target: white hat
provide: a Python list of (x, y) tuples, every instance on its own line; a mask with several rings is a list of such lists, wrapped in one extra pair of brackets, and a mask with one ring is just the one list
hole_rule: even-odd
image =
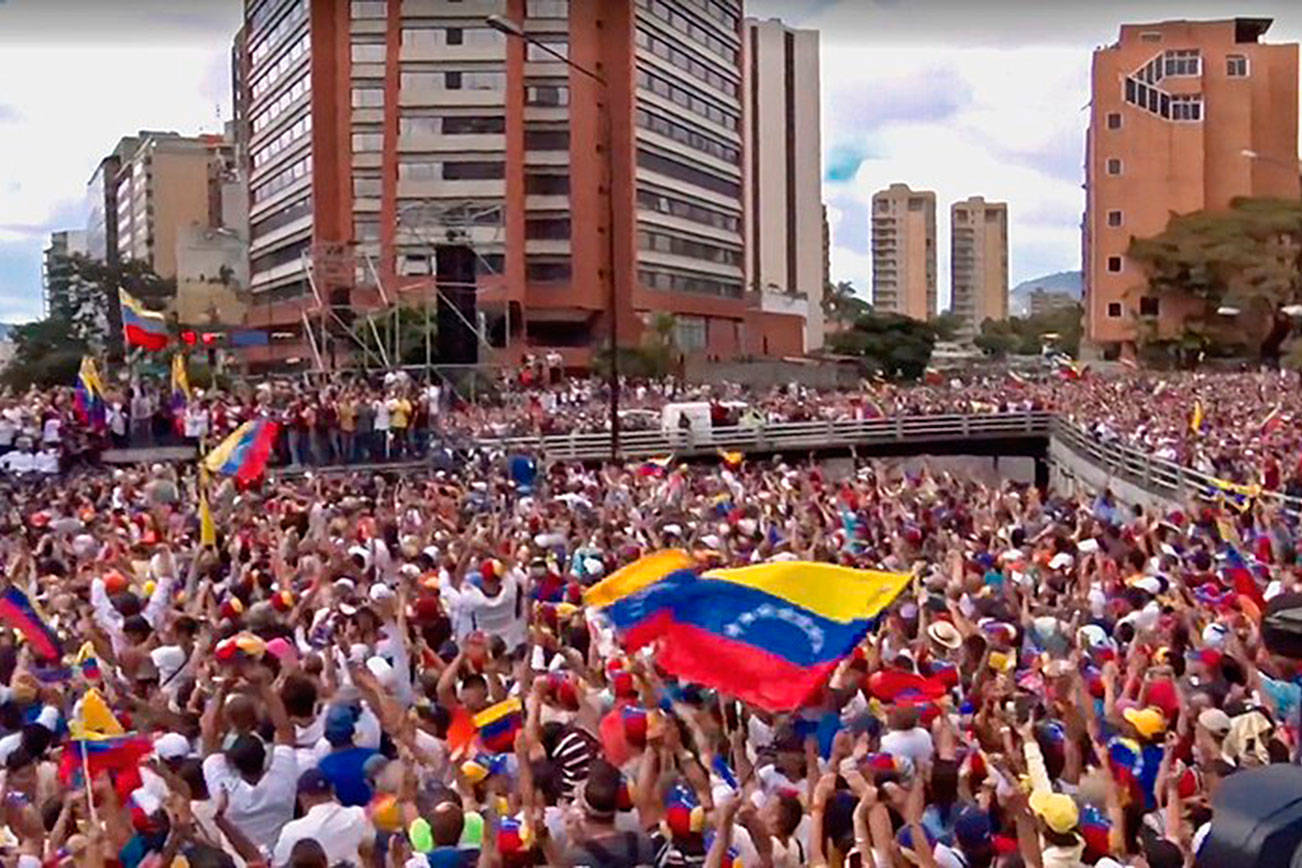
[(369, 590), (369, 595), (370, 599), (377, 602), (395, 597), (393, 590), (387, 585), (380, 583), (372, 584)]
[(191, 752), (191, 746), (189, 742), (183, 735), (173, 732), (167, 732), (154, 740), (154, 752), (157, 757), (164, 761), (179, 759), (189, 756)]

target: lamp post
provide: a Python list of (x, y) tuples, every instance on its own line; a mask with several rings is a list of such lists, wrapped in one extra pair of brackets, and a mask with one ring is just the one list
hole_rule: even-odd
[(494, 14), (485, 19), (487, 25), (509, 37), (520, 39), (539, 48), (562, 62), (567, 66), (595, 82), (602, 88), (604, 100), (601, 113), (602, 141), (605, 157), (606, 192), (605, 199), (607, 224), (606, 237), (606, 268), (608, 280), (609, 360), (608, 382), (609, 402), (609, 422), (611, 437), (611, 459), (616, 462), (619, 457), (620, 441), (618, 339), (618, 310), (615, 275), (614, 218), (615, 213), (613, 185), (614, 175), (613, 141), (609, 84), (602, 75), (575, 62), (546, 43), (527, 34), (520, 23), (506, 16)]

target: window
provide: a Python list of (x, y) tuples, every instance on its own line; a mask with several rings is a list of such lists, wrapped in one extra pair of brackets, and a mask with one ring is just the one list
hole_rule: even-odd
[(741, 281), (731, 281), (726, 279), (688, 274), (663, 272), (658, 270), (643, 269), (638, 271), (638, 280), (648, 289), (691, 293), (733, 298), (743, 297)]
[(1202, 94), (1174, 94), (1171, 98), (1171, 119), (1177, 121), (1189, 121), (1196, 122), (1202, 120)]
[(251, 224), (251, 237), (256, 240), (313, 213), (309, 196), (279, 206), (274, 214)]
[(740, 151), (736, 148), (705, 135), (689, 127), (639, 108), (635, 113), (635, 123), (640, 127), (671, 138), (678, 142), (722, 160), (736, 165), (740, 165)]
[(568, 41), (544, 39), (539, 41), (545, 43), (545, 47), (534, 42), (526, 42), (526, 60), (532, 61), (555, 62), (560, 62), (557, 55), (563, 58), (568, 57)]
[(463, 44), (463, 32), (461, 28), (447, 28), (445, 31), (445, 43), (450, 46)]
[(462, 88), (470, 90), (502, 90), (505, 86), (505, 72), (468, 72), (461, 74)]
[(738, 216), (723, 213), (649, 190), (639, 188), (636, 199), (638, 207), (677, 217), (732, 232), (739, 231), (740, 225)]
[(538, 106), (568, 106), (568, 87), (555, 85), (535, 85), (526, 87), (526, 94), (525, 101), (527, 105)]
[(380, 224), (378, 220), (366, 219), (368, 220), (356, 219), (354, 225), (354, 237), (357, 242), (378, 242), (380, 239)]
[(1164, 76), (1200, 76), (1201, 69), (1200, 52), (1196, 48), (1187, 50), (1169, 50), (1164, 53)]
[(384, 44), (354, 43), (351, 47), (351, 58), (353, 63), (384, 63), (386, 53)]
[(1107, 271), (1113, 273), (1118, 273), (1122, 271), (1122, 257), (1118, 256), (1109, 256), (1107, 259)]
[(442, 161), (424, 160), (404, 160), (398, 166), (399, 178), (414, 180), (436, 180), (443, 178), (443, 165)]
[(674, 340), (680, 350), (687, 352), (704, 350), (707, 344), (707, 325), (705, 317), (680, 315), (675, 318), (674, 329)]
[(354, 0), (351, 4), (352, 19), (379, 18), (385, 18), (387, 3), (382, 0)]
[(442, 122), (442, 131), (445, 135), (468, 134), (500, 134), (505, 132), (505, 116), (459, 116), (443, 117)]
[(1151, 296), (1144, 296), (1140, 297), (1139, 312), (1140, 316), (1155, 317), (1159, 315), (1159, 298)]
[(1121, 318), (1123, 311), (1121, 302), (1110, 302), (1107, 306), (1107, 316), (1110, 318)]
[(382, 150), (383, 144), (383, 134), (378, 132), (371, 133), (354, 133), (352, 136), (352, 153), (359, 153), (378, 152)]
[(696, 91), (682, 87), (658, 75), (639, 68), (637, 75), (637, 85), (697, 115), (731, 130), (737, 130), (739, 126), (739, 119), (737, 115), (697, 95)]
[(526, 194), (539, 195), (566, 195), (570, 192), (569, 175), (527, 173), (525, 177), (525, 186)]
[(354, 177), (353, 182), (353, 195), (357, 198), (379, 198), (382, 194), (382, 182), (380, 178), (376, 177)]
[(637, 238), (640, 249), (672, 254), (728, 265), (741, 265), (742, 255), (740, 250), (728, 248), (654, 231), (639, 231)]
[(1122, 128), (1122, 115), (1118, 112), (1112, 112), (1107, 114), (1107, 128), (1115, 130)]
[(1112, 210), (1107, 212), (1107, 225), (1111, 227), (1121, 227), (1123, 220), (1121, 210)]
[(353, 108), (384, 108), (384, 90), (380, 88), (353, 88), (351, 104)]
[(1106, 163), (1106, 170), (1108, 175), (1118, 176), (1122, 174), (1122, 161), (1118, 158), (1109, 158)]
[(444, 73), (444, 87), (448, 90), (458, 90), (462, 88), (462, 73), (458, 71), (450, 71)]
[(1226, 60), (1226, 73), (1228, 77), (1247, 77), (1249, 73), (1247, 56), (1241, 55), (1227, 55)]
[(568, 17), (569, 10), (568, 5), (568, 0), (528, 0), (526, 7), (526, 17), (561, 18)]
[(291, 146), (299, 142), (312, 128), (312, 114), (304, 114), (298, 120), (253, 152), (251, 158), (252, 166), (255, 170), (264, 166)]
[(640, 149), (637, 152), (637, 165), (642, 168), (665, 175), (676, 180), (695, 185), (722, 195), (732, 197), (739, 197), (741, 192), (740, 185), (735, 181), (717, 176), (693, 166), (678, 162), (663, 156)]
[(569, 280), (571, 276), (571, 265), (567, 262), (535, 262), (531, 261), (526, 263), (526, 279), (531, 281), (548, 282)]
[(534, 218), (525, 220), (526, 239), (547, 239), (556, 240), (569, 239), (571, 232), (569, 219), (563, 218)]
[(478, 161), (469, 162), (450, 162), (443, 165), (443, 178), (449, 180), (491, 180), (504, 178), (504, 162)]
[(1161, 33), (1157, 31), (1145, 31), (1140, 33), (1140, 40), (1146, 42), (1161, 42)]
[(266, 200), (308, 174), (311, 168), (311, 157), (307, 156), (285, 167), (275, 174), (259, 183), (250, 193), (250, 200), (253, 204)]
[(569, 130), (538, 130), (526, 129), (524, 135), (524, 145), (527, 150), (569, 150)]

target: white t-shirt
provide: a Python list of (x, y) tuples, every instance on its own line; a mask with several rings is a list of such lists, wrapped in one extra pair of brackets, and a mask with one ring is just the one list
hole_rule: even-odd
[(272, 747), (270, 764), (256, 784), (250, 784), (229, 765), (224, 754), (218, 753), (208, 756), (203, 762), (203, 772), (210, 796), (224, 790), (228, 795), (227, 817), (261, 851), (270, 853), (285, 826), (293, 818), (298, 776), (294, 749), (286, 744)]
[(52, 417), (44, 421), (42, 437), (43, 442), (48, 443), (56, 443), (60, 442), (60, 434), (62, 422), (58, 417)]
[(377, 431), (387, 431), (390, 426), (390, 410), (387, 402), (383, 400), (376, 400), (373, 405), (374, 411), (374, 429)]
[(327, 864), (332, 865), (341, 862), (355, 863), (359, 861), (358, 847), (373, 831), (362, 806), (345, 807), (335, 802), (313, 806), (304, 816), (285, 825), (275, 846), (272, 861), (274, 865), (288, 864), (293, 847), (300, 840), (311, 839), (320, 844), (325, 853)]
[(206, 436), (209, 426), (209, 415), (207, 409), (191, 407), (186, 409), (184, 416), (184, 430), (186, 438), (200, 438)]
[(32, 453), (20, 450), (14, 450), (0, 457), (0, 466), (11, 473), (18, 474), (33, 472), (36, 468), (36, 456)]
[(34, 469), (42, 474), (51, 475), (58, 474), (60, 467), (60, 454), (57, 448), (46, 448), (35, 454), (34, 463)]
[(920, 727), (915, 727), (909, 730), (891, 730), (881, 737), (881, 750), (895, 757), (907, 757), (916, 765), (921, 761), (929, 761), (934, 751), (931, 735), (928, 731)]

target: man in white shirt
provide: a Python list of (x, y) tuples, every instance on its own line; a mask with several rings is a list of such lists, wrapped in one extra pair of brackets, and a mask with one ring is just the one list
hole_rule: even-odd
[[(215, 798), (220, 791), (227, 795), (227, 818), (261, 851), (269, 854), (276, 845), (283, 828), (292, 820), (298, 775), (294, 746), (294, 730), (277, 690), (272, 689), (266, 670), (257, 670), (262, 674), (257, 684), (258, 694), (275, 727), (275, 740), (269, 765), (265, 761), (266, 748), (255, 734), (240, 735), (227, 750), (210, 753), (203, 762), (203, 773), (209, 793)], [(216, 747), (217, 732), (205, 731), (205, 751)]]
[(336, 801), (332, 786), (319, 769), (309, 769), (300, 775), (297, 782), (297, 797), (304, 816), (285, 824), (275, 846), (272, 861), (274, 865), (288, 865), (293, 847), (301, 840), (314, 839), (325, 852), (327, 864), (359, 862), (358, 848), (366, 838), (375, 833), (362, 806), (344, 807)]
[(390, 409), (387, 401), (382, 396), (373, 402), (374, 417), (373, 426), (378, 447), (383, 449), (384, 458), (388, 459), (390, 452), (389, 434), (390, 424)]

